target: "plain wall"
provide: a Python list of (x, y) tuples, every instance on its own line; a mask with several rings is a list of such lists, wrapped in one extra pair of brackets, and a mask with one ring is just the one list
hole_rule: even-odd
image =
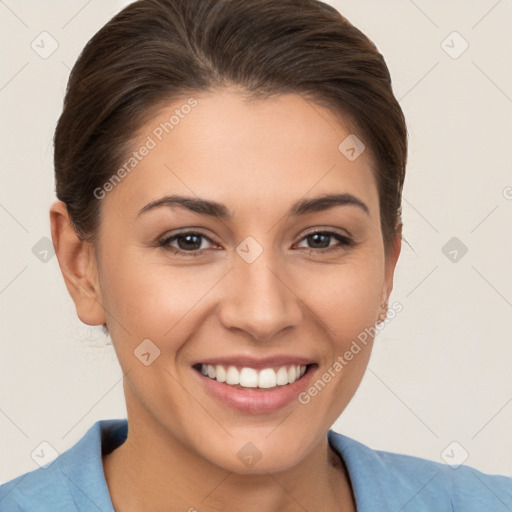
[[(447, 450), (460, 458), (464, 450), (469, 454), (466, 463), (487, 472), (512, 475), (512, 341), (510, 331), (512, 312), (512, 168), (510, 154), (512, 130), (512, 1), (498, 1), (332, 0), (333, 5), (377, 44), (391, 71), (395, 92), (408, 120), (410, 151), (403, 206), (404, 241), (391, 300), (401, 302), (403, 309), (378, 336), (365, 378), (351, 403), (333, 428), (376, 448), (421, 456), (442, 462)], [(0, 107), (2, 112), (0, 166), (0, 445), (0, 483), (38, 467), (30, 455), (45, 440), (59, 453), (70, 447), (98, 419), (126, 417), (121, 374), (112, 346), (106, 346), (101, 328), (85, 326), (78, 320), (55, 257), (48, 253), (47, 261), (40, 261), (50, 237), (48, 208), (55, 198), (52, 162), (52, 134), (60, 112), (69, 71), (84, 44), (121, 6), (120, 1), (14, 1), (0, 2), (2, 65), (0, 69)], [(43, 58), (31, 48), (32, 41), (49, 51), (53, 42), (42, 31), (47, 31), (59, 46), (51, 56)]]

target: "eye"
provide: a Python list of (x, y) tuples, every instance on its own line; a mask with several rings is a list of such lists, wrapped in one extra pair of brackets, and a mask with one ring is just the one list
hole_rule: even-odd
[[(211, 239), (201, 232), (192, 231), (173, 234), (158, 241), (158, 246), (176, 255), (187, 257), (192, 256), (201, 256), (208, 248), (203, 246), (203, 240), (213, 244)], [(323, 253), (340, 250), (354, 246), (355, 242), (350, 238), (335, 232), (323, 230), (311, 232), (301, 239), (313, 244), (313, 247), (300, 247), (306, 249), (308, 253)], [(339, 243), (332, 245), (333, 239)]]
[[(306, 247), (310, 253), (323, 253), (333, 251), (342, 250), (347, 247), (351, 247), (355, 245), (355, 243), (351, 238), (332, 231), (313, 231), (301, 239), (313, 244), (313, 247)], [(337, 240), (339, 244), (331, 245), (330, 243), (333, 239)]]
[[(159, 241), (158, 245), (166, 250), (168, 250), (175, 254), (186, 256), (198, 256), (204, 253), (202, 251), (208, 250), (202, 245), (202, 240), (206, 240), (211, 243), (213, 243), (207, 236), (200, 232), (191, 231), (189, 232), (181, 232), (165, 238)], [(178, 247), (172, 246), (175, 241)]]

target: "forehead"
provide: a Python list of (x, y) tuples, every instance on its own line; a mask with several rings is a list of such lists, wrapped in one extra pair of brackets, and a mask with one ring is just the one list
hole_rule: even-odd
[(327, 109), (311, 102), (296, 94), (279, 95), (267, 99), (247, 101), (243, 95), (235, 91), (222, 90), (198, 95), (174, 102), (161, 109), (156, 116), (144, 125), (133, 148), (136, 155), (127, 155), (125, 177), (105, 198), (133, 216), (146, 204), (166, 194), (184, 194), (207, 198), (228, 204), (239, 210), (251, 208), (268, 209), (288, 206), (290, 201), (325, 193), (351, 193), (361, 198), (372, 211), (377, 207), (378, 197), (370, 153), (367, 149), (354, 159), (353, 145), (357, 155), (363, 146), (354, 145), (354, 135), (363, 140), (362, 134), (353, 134), (349, 126)]

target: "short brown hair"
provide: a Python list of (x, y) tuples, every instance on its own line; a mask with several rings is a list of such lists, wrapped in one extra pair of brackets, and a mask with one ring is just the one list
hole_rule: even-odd
[(129, 5), (102, 27), (86, 45), (71, 72), (62, 112), (56, 128), (54, 140), (54, 159), (57, 197), (65, 203), (76, 231), (83, 239), (95, 239), (100, 219), (100, 203), (93, 191), (103, 185), (123, 161), (137, 132), (154, 114), (157, 107), (183, 97), (220, 87), (235, 85), (256, 98), (293, 92), (301, 94), (339, 114), (341, 121), (353, 123), (375, 159), (374, 171), (378, 188), (384, 246), (388, 254), (401, 223), (401, 200), (407, 156), (407, 131), (403, 112), (393, 93), (390, 75), (384, 59), (372, 41), (332, 7), (317, 0), (140, 0)]

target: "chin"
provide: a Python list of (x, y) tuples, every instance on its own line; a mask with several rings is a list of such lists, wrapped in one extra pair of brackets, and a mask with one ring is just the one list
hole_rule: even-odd
[(316, 441), (315, 436), (308, 437), (298, 432), (292, 432), (288, 429), (284, 429), (279, 433), (271, 431), (276, 427), (261, 429), (257, 432), (253, 429), (242, 429), (236, 432), (232, 432), (233, 438), (226, 437), (222, 443), (218, 438), (203, 438), (206, 446), (197, 447), (202, 456), (213, 464), (225, 470), (239, 474), (251, 475), (275, 473), (291, 469), (307, 456)]

